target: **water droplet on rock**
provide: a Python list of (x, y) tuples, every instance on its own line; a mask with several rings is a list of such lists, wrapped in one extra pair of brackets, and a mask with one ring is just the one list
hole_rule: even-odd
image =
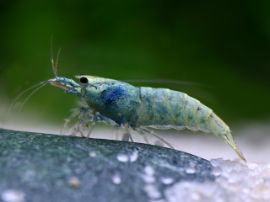
[(162, 177), (161, 180), (162, 183), (167, 185), (173, 183), (174, 179), (173, 181), (173, 178), (166, 177)]
[(144, 169), (145, 174), (148, 175), (154, 175), (155, 171), (154, 170), (151, 166), (146, 166)]
[(91, 157), (96, 157), (96, 153), (94, 152), (90, 152), (89, 155)]
[(117, 160), (121, 162), (127, 162), (129, 159), (127, 155), (123, 154), (118, 154), (117, 156)]
[(193, 174), (197, 171), (193, 168), (191, 167), (187, 168), (185, 170), (187, 174)]
[(130, 162), (135, 162), (137, 160), (138, 156), (138, 151), (135, 150), (130, 156)]
[(147, 194), (149, 198), (153, 199), (157, 199), (161, 197), (161, 195), (157, 188), (153, 185), (151, 184), (147, 184), (144, 188), (144, 189)]
[(9, 190), (2, 191), (4, 192), (1, 195), (2, 200), (5, 202), (24, 202), (25, 200), (24, 196), (25, 198), (25, 196), (23, 192), (18, 190), (9, 189)]
[(121, 182), (121, 177), (118, 175), (114, 175), (112, 178), (112, 182), (115, 184), (120, 184)]

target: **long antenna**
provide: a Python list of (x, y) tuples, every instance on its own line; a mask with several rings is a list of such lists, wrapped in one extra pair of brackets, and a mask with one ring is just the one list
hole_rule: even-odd
[[(54, 59), (53, 44), (53, 35), (51, 35), (50, 46), (50, 53), (51, 51), (50, 55), (51, 53), (50, 59), (53, 72), (55, 77), (57, 77), (57, 64), (56, 65)], [(57, 62), (58, 64), (58, 59), (60, 52), (61, 51), (58, 51), (57, 55), (56, 64)]]
[(61, 48), (59, 48), (57, 53), (56, 60), (54, 67), (55, 68), (54, 71), (55, 76), (57, 77), (58, 66), (59, 56), (61, 52)]
[(24, 90), (17, 95), (13, 100), (10, 105), (8, 110), (8, 114), (9, 114), (11, 110), (14, 106), (18, 99), (22, 96), (27, 92), (32, 89), (38, 87), (42, 85), (46, 82), (48, 81), (42, 81), (44, 82), (40, 82)]
[(38, 91), (48, 83), (48, 81), (44, 81), (44, 82), (30, 93), (24, 100), (21, 105), (19, 109), (19, 112), (22, 111), (23, 107), (25, 104), (30, 98), (30, 97)]

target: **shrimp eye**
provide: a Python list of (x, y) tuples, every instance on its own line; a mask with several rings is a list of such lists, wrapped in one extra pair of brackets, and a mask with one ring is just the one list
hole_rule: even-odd
[(88, 83), (88, 79), (85, 77), (81, 77), (80, 80), (81, 83)]

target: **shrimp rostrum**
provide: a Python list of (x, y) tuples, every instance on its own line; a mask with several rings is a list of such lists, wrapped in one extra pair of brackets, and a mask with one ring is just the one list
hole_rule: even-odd
[(234, 141), (229, 127), (209, 108), (196, 99), (193, 98), (184, 93), (162, 88), (140, 87), (136, 87), (125, 82), (105, 78), (86, 75), (77, 76), (80, 82), (78, 83), (71, 79), (63, 77), (56, 77), (48, 81), (51, 85), (59, 87), (65, 90), (65, 92), (82, 97), (86, 104), (82, 109), (83, 113), (82, 117), (89, 116), (88, 121), (92, 121), (92, 125), (97, 121), (103, 121), (114, 126), (130, 128), (140, 133), (146, 133), (150, 128), (165, 129), (175, 129), (177, 130), (185, 128), (192, 130), (196, 130), (222, 137), (234, 150), (238, 154), (241, 159), (245, 161), (245, 158)]

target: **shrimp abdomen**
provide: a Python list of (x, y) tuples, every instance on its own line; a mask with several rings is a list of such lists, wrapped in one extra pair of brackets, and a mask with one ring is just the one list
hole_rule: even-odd
[(138, 116), (141, 118), (137, 121), (139, 125), (150, 125), (160, 127), (164, 126), (165, 127), (171, 126), (173, 128), (178, 128), (185, 127), (189, 129), (196, 130), (201, 130), (209, 132), (209, 124), (207, 121), (213, 111), (207, 107), (199, 102), (198, 100), (191, 97), (184, 93), (162, 88), (140, 87), (140, 99), (141, 101), (140, 106), (138, 109)]
[(139, 117), (138, 124), (159, 128), (172, 128), (176, 129), (185, 128), (192, 130), (198, 130), (216, 135), (221, 137), (234, 149), (241, 159), (246, 160), (234, 141), (229, 128), (213, 111), (213, 110), (206, 106), (196, 99), (191, 97), (184, 93), (166, 89), (159, 88), (141, 87), (140, 90), (140, 97), (141, 103), (138, 112)]

